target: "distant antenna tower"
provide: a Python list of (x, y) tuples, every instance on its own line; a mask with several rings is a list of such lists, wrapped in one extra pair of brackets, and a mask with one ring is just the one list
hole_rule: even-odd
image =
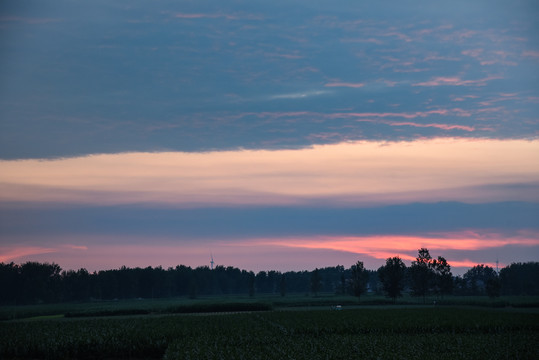
[(497, 274), (499, 274), (499, 270), (498, 269), (499, 261), (497, 257), (496, 262), (496, 270)]
[(214, 263), (213, 256), (211, 253), (211, 262), (210, 260), (211, 270), (215, 269), (214, 268)]

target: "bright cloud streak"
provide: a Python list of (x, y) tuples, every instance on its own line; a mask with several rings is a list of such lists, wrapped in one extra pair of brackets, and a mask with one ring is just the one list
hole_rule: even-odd
[(463, 80), (459, 77), (436, 77), (426, 82), (422, 82), (414, 84), (413, 86), (485, 86), (487, 82), (492, 80), (501, 79), (497, 76), (492, 76), (486, 78), (475, 80)]
[(9, 262), (21, 258), (29, 256), (44, 254), (52, 253), (57, 251), (56, 249), (48, 247), (28, 246), (17, 246), (15, 247), (0, 247), (0, 263), (5, 262)]
[[(404, 260), (415, 261), (415, 255), (410, 255), (415, 249), (426, 248), (436, 253), (452, 250), (467, 251), (479, 251), (506, 246), (518, 246), (536, 248), (539, 244), (539, 233), (529, 233), (516, 237), (507, 237), (500, 235), (488, 235), (488, 240), (477, 234), (466, 232), (453, 234), (440, 234), (443, 236), (412, 236), (394, 235), (362, 236), (321, 236), (305, 238), (300, 237), (272, 239), (261, 239), (256, 242), (262, 245), (270, 245), (283, 247), (340, 251), (366, 255), (373, 258), (382, 260), (389, 257), (398, 256)], [(477, 262), (462, 260), (449, 261), (455, 266), (464, 267), (477, 265)]]
[(474, 127), (459, 125), (437, 124), (435, 123), (423, 124), (411, 122), (388, 122), (386, 123), (392, 126), (403, 126), (424, 127), (431, 127), (438, 128), (446, 130), (450, 130), (457, 129), (471, 132), (475, 130), (475, 128)]
[(50, 160), (32, 160), (0, 161), (0, 201), (57, 202), (98, 204), (160, 203), (180, 206), (205, 205), (241, 205), (302, 204), (320, 200), (338, 203), (368, 204), (389, 202), (453, 200), (457, 201), (536, 200), (529, 187), (539, 184), (539, 141), (505, 140), (436, 139), (412, 142), (361, 142), (319, 146), (296, 150), (246, 150), (200, 153), (125, 153)]
[(330, 92), (328, 91), (312, 90), (314, 91), (309, 91), (293, 93), (282, 94), (274, 95), (269, 97), (270, 100), (281, 99), (301, 99), (314, 96), (318, 96), (322, 95), (327, 94)]
[(435, 110), (419, 112), (409, 113), (393, 113), (389, 112), (385, 113), (362, 113), (336, 114), (332, 116), (339, 117), (343, 116), (348, 117), (356, 117), (360, 118), (369, 117), (383, 118), (388, 117), (402, 117), (408, 119), (414, 119), (420, 117), (426, 117), (430, 115), (446, 115), (449, 111), (444, 109), (438, 109), (440, 110)]
[[(300, 238), (272, 240), (266, 241), (262, 240), (261, 244), (267, 244), (294, 247), (301, 247), (315, 249), (328, 249), (358, 253), (365, 253), (373, 256), (377, 258), (386, 258), (387, 251), (400, 252), (408, 252), (412, 249), (424, 247), (434, 250), (442, 250), (446, 249), (457, 250), (480, 250), (508, 245), (535, 246), (539, 246), (539, 233), (536, 237), (528, 238), (501, 238), (487, 240), (475, 238), (452, 238), (420, 237), (396, 235), (385, 235), (366, 237), (353, 237), (349, 236), (335, 237), (319, 237), (304, 239)], [(384, 256), (377, 256), (375, 255), (383, 251)]]
[(48, 254), (64, 254), (67, 256), (73, 256), (74, 252), (86, 252), (89, 247), (83, 245), (61, 244), (52, 244), (48, 247), (27, 245), (19, 246), (21, 245), (0, 246), (0, 263), (4, 262), (17, 261), (21, 259), (30, 259), (37, 256), (37, 257)]

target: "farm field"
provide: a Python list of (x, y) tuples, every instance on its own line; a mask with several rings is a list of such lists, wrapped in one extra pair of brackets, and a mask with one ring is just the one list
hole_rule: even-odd
[[(134, 299), (110, 301), (77, 302), (69, 303), (43, 304), (16, 306), (0, 306), (0, 321), (49, 316), (59, 317), (68, 316), (76, 317), (155, 314), (235, 311), (255, 310), (309, 308), (330, 307), (339, 304), (348, 308), (382, 306), (424, 306), (422, 299), (406, 295), (395, 302), (384, 296), (371, 294), (362, 296), (360, 302), (356, 297), (331, 294), (324, 294), (314, 297), (303, 294), (293, 294), (283, 297), (279, 295), (262, 294), (255, 297), (240, 295), (218, 296), (210, 296), (193, 299), (186, 298)], [(498, 308), (514, 311), (522, 310), (539, 312), (539, 296), (504, 296), (494, 299), (483, 296), (448, 296), (442, 299), (435, 297), (428, 297), (425, 304), (432, 305), (435, 300), (438, 306), (466, 306)]]
[(24, 320), (0, 321), (0, 358), (7, 359), (242, 359), (415, 359), (423, 357), (442, 359), (539, 359), (539, 313), (525, 310), (511, 311), (496, 308), (428, 306), (381, 306), (377, 307), (349, 308), (345, 307), (340, 311), (331, 311), (326, 308), (296, 309), (234, 313), (168, 314), (66, 318), (53, 315)]

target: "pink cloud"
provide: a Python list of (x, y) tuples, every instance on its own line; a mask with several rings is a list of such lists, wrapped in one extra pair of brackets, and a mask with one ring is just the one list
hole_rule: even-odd
[[(460, 96), (458, 97), (452, 96), (452, 101), (457, 102), (466, 101), (464, 100), (471, 99), (475, 99), (479, 97), (475, 95), (463, 95), (465, 96)], [(454, 110), (456, 110), (455, 108)]]
[[(302, 248), (312, 250), (331, 250), (364, 255), (379, 260), (383, 260), (389, 257), (398, 256), (405, 260), (411, 261), (415, 260), (415, 250), (424, 247), (430, 249), (433, 256), (446, 251), (479, 251), (508, 245), (534, 248), (539, 246), (539, 233), (518, 234), (512, 237), (481, 230), (450, 233), (433, 234), (429, 236), (382, 235), (358, 237), (350, 236), (322, 236), (306, 238), (287, 238), (261, 239), (254, 242), (264, 245), (292, 248)], [(474, 267), (479, 262), (466, 259), (453, 259), (449, 258), (448, 262), (454, 267)], [(496, 264), (481, 262), (490, 266), (494, 266)]]
[(451, 109), (451, 111), (459, 116), (464, 117), (469, 117), (473, 114), (472, 113), (471, 111), (458, 108), (455, 108)]
[(522, 51), (522, 56), (527, 57), (529, 57), (539, 59), (539, 51), (524, 51), (523, 53)]
[(413, 86), (485, 86), (487, 82), (493, 80), (502, 78), (498, 76), (491, 76), (483, 79), (473, 80), (463, 80), (459, 77), (436, 77), (428, 81), (413, 84)]
[(6, 262), (15, 261), (23, 259), (25, 261), (35, 261), (42, 256), (48, 254), (59, 254), (66, 253), (72, 255), (73, 251), (77, 252), (89, 250), (87, 246), (68, 244), (63, 245), (56, 245), (53, 247), (31, 246), (13, 246), (5, 248), (0, 247), (0, 262)]
[(66, 244), (68, 245), (64, 245), (64, 247), (69, 249), (76, 250), (80, 250), (84, 251), (88, 250), (88, 247), (86, 246), (76, 245)]
[(510, 66), (515, 66), (519, 64), (517, 62), (509, 61), (491, 60), (485, 60), (480, 62), (480, 65), (484, 65), (482, 66), (489, 65), (500, 64)]
[(338, 82), (331, 82), (333, 83), (328, 83), (323, 86), (330, 87), (341, 87), (360, 88), (364, 86), (364, 84), (362, 83), (356, 83)]
[(382, 44), (384, 43), (380, 40), (375, 38), (365, 38), (367, 39), (361, 38), (356, 38), (352, 39), (341, 39), (340, 41), (344, 43), (367, 43)]
[(461, 31), (458, 31), (451, 34), (451, 37), (455, 38), (460, 40), (468, 38), (475, 36), (475, 35), (479, 33), (477, 31), (469, 30), (465, 30)]
[[(473, 261), (468, 259), (464, 259), (462, 260), (450, 260), (449, 262), (453, 269), (454, 268), (470, 268), (480, 264), (476, 261)], [(497, 264), (493, 262), (481, 262), (481, 264), (494, 268), (497, 266), (501, 267), (505, 267), (506, 265), (502, 263)]]
[(485, 66), (499, 64), (510, 66), (515, 66), (518, 64), (513, 61), (507, 61), (506, 59), (513, 55), (506, 51), (491, 51), (487, 53), (484, 52), (484, 49), (478, 48), (480, 49), (475, 49), (465, 50), (461, 52), (464, 55), (469, 56), (479, 61), (480, 65)]
[(438, 55), (431, 55), (424, 58), (423, 61), (441, 60), (446, 61), (458, 61), (461, 59), (457, 57), (442, 56)]
[(476, 58), (480, 57), (484, 50), (482, 49), (472, 49), (468, 50), (465, 50), (461, 52), (464, 55)]
[[(500, 112), (504, 110), (504, 108), (502, 107), (496, 107), (492, 108), (488, 108), (480, 109), (476, 110), (477, 113), (485, 113)], [(481, 105), (489, 106), (492, 103), (488, 102), (480, 102)]]
[[(442, 115), (453, 114), (462, 117), (468, 117), (472, 115), (469, 111), (458, 108), (449, 110), (441, 109), (422, 112), (408, 113), (344, 113), (329, 114), (328, 117), (333, 118), (353, 117), (362, 118), (375, 118), (398, 117), (408, 119), (423, 118), (432, 115)], [(426, 128), (430, 127), (448, 130), (455, 130), (455, 129), (467, 131), (475, 131), (475, 127), (453, 124), (429, 123), (425, 124), (413, 122), (407, 122), (385, 121), (383, 120), (377, 121), (370, 119), (363, 119), (359, 121), (373, 122), (377, 122), (393, 126), (410, 126)]]
[(407, 35), (396, 31), (391, 31), (381, 35), (383, 36), (392, 37), (390, 36), (396, 37), (400, 40), (402, 40), (406, 42), (410, 42), (413, 40)]
[(53, 248), (49, 248), (34, 246), (19, 246), (21, 247), (7, 248), (2, 249), (0, 256), (0, 262), (8, 262), (16, 260), (28, 256), (44, 254), (56, 252), (57, 250)]
[[(10, 258), (0, 257), (0, 262), (15, 260), (19, 263), (29, 261), (52, 262), (58, 263), (63, 269), (77, 269), (83, 267), (90, 271), (117, 268), (122, 265), (133, 267), (160, 266), (168, 267), (180, 264), (195, 267), (209, 264), (211, 248), (217, 264), (229, 265), (256, 271), (273, 269), (282, 271), (293, 270), (297, 271), (339, 264), (351, 265), (360, 258), (371, 269), (375, 269), (384, 263), (385, 258), (397, 256), (408, 262), (415, 260), (417, 248), (427, 247), (434, 257), (440, 255), (446, 257), (452, 267), (469, 267), (482, 263), (492, 266), (496, 264), (480, 261), (472, 261), (467, 258), (471, 253), (503, 246), (513, 246), (534, 249), (539, 245), (539, 234), (534, 231), (521, 231), (512, 235), (500, 234), (493, 231), (478, 229), (471, 229), (465, 231), (427, 234), (415, 236), (410, 235), (388, 234), (365, 236), (355, 236), (341, 235), (253, 238), (235, 241), (206, 238), (202, 244), (198, 242), (182, 241), (180, 247), (176, 238), (152, 238), (151, 244), (142, 236), (137, 237), (107, 236), (77, 236), (78, 241), (87, 242), (91, 241), (95, 244), (86, 250), (80, 245), (57, 245), (55, 249), (29, 246), (10, 249), (0, 248), (1, 254), (12, 254)], [(451, 257), (446, 255), (459, 252), (467, 254), (462, 257)], [(73, 239), (73, 235), (69, 235), (59, 240)], [(50, 244), (52, 238), (40, 239)]]
[(410, 119), (421, 117), (426, 117), (432, 115), (445, 115), (449, 113), (449, 111), (444, 109), (437, 109), (439, 110), (422, 111), (411, 113), (395, 113), (391, 112), (379, 113), (340, 113), (330, 114), (329, 117), (356, 117), (363, 118), (374, 117), (378, 118), (393, 117), (400, 117)]
[(473, 127), (461, 125), (438, 124), (436, 123), (422, 124), (411, 122), (384, 122), (389, 125), (394, 126), (402, 126), (425, 127), (432, 127), (447, 130), (452, 130), (456, 129), (461, 130), (468, 131), (470, 132), (475, 131), (475, 128)]
[[(28, 261), (53, 262), (66, 258), (78, 259), (79, 262), (80, 260), (88, 255), (88, 247), (83, 245), (59, 244), (49, 247), (37, 246), (33, 245), (23, 246), (14, 245), (9, 247), (0, 247), (0, 262), (13, 262), (22, 263)], [(51, 238), (44, 241), (52, 244)], [(70, 268), (77, 268), (81, 266), (76, 266)], [(89, 255), (97, 255), (93, 253)]]
[(186, 19), (199, 19), (210, 18), (208, 19), (224, 18), (228, 20), (236, 20), (243, 19), (256, 20), (260, 20), (261, 18), (260, 16), (251, 14), (239, 15), (235, 15), (220, 13), (175, 13), (174, 16), (175, 18)]

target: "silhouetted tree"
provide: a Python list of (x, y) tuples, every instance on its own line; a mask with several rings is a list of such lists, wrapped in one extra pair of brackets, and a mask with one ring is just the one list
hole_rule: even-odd
[(90, 299), (91, 287), (91, 282), (90, 275), (86, 269), (82, 268), (77, 271), (71, 270), (62, 272), (61, 275), (63, 287), (63, 293), (62, 300), (67, 301), (84, 301)]
[(485, 295), (487, 282), (492, 278), (497, 277), (497, 274), (493, 268), (485, 265), (481, 264), (473, 267), (466, 272), (463, 276), (467, 291), (468, 294), (475, 295)]
[(432, 267), (434, 271), (434, 281), (435, 291), (443, 297), (444, 295), (451, 294), (453, 289), (453, 277), (451, 271), (451, 266), (447, 262), (445, 258), (438, 256), (438, 258), (432, 261)]
[(387, 295), (392, 298), (395, 303), (396, 298), (402, 296), (402, 292), (404, 285), (404, 281), (406, 270), (406, 266), (403, 262), (399, 257), (394, 257), (386, 259), (386, 264), (378, 269), (378, 275), (381, 282), (384, 290)]
[(198, 284), (195, 273), (192, 271), (189, 278), (189, 298), (194, 299), (198, 296), (199, 288), (198, 289)]
[(250, 297), (254, 297), (255, 293), (255, 275), (253, 272), (249, 272), (248, 279), (248, 292)]
[(500, 270), (499, 276), (501, 284), (501, 290), (503, 294), (510, 295), (539, 295), (539, 262), (528, 262), (526, 263), (513, 263), (506, 267)]
[(61, 270), (60, 266), (54, 263), (50, 264), (48, 263), (28, 262), (21, 265), (20, 270), (20, 276), (22, 295), (25, 303), (29, 303), (52, 302), (60, 300), (58, 296), (61, 288), (60, 277)]
[(500, 297), (501, 283), (498, 275), (496, 273), (496, 275), (489, 278), (487, 280), (485, 289), (488, 296), (491, 298)]
[(358, 297), (358, 300), (360, 300), (360, 296), (366, 291), (367, 283), (368, 283), (369, 275), (367, 271), (364, 267), (363, 262), (359, 261), (356, 264), (351, 266), (351, 282), (353, 294)]
[(8, 264), (0, 263), (0, 304), (18, 304), (24, 302), (22, 298), (21, 288), (20, 273), (20, 267), (12, 262)]
[(281, 276), (279, 286), (281, 296), (283, 296), (283, 298), (286, 294), (286, 276), (283, 274), (281, 274)]
[(272, 270), (267, 272), (267, 284), (268, 282), (267, 288), (267, 292), (272, 293), (276, 293), (278, 288), (279, 288), (279, 283), (281, 274), (276, 271)]
[(322, 284), (322, 281), (319, 270), (317, 267), (311, 274), (310, 285), (311, 283), (311, 292), (316, 296), (317, 296)]
[(435, 276), (433, 268), (433, 263), (432, 258), (427, 248), (422, 248), (418, 250), (418, 255), (415, 261), (413, 261), (408, 271), (412, 293), (415, 296), (422, 296), (424, 304), (426, 300), (426, 296), (433, 285)]
[(346, 279), (344, 273), (342, 273), (341, 276), (340, 289), (339, 293), (343, 295), (346, 293)]
[[(276, 271), (260, 272), (257, 276), (252, 272), (231, 267), (218, 266), (212, 271), (207, 265), (194, 269), (182, 265), (166, 269), (161, 267), (133, 268), (122, 267), (118, 269), (90, 273), (85, 269), (63, 271), (55, 264), (29, 262), (20, 265), (0, 263), (0, 305), (12, 305), (62, 301), (85, 301), (90, 299), (149, 298), (160, 298), (174, 296), (186, 296), (195, 297), (202, 295), (235, 293), (249, 293), (252, 297), (257, 292), (274, 293), (279, 291), (282, 295), (287, 292), (305, 293), (312, 292), (316, 296), (323, 291), (343, 294), (343, 287), (359, 296), (354, 288), (354, 281), (360, 273), (368, 274), (368, 283), (371, 288), (381, 292), (381, 288), (394, 300), (399, 296), (404, 285), (402, 269), (407, 269), (399, 258), (388, 258), (385, 265), (376, 271), (365, 270), (359, 262), (347, 270), (342, 265), (317, 269), (311, 272), (305, 271), (280, 273)], [(519, 295), (524, 294), (539, 295), (539, 262), (513, 264), (501, 270), (499, 277), (493, 269), (484, 265), (478, 265), (472, 268), (462, 277), (451, 278), (451, 268), (443, 257), (426, 261), (429, 257), (425, 248), (415, 263), (428, 263), (435, 274), (430, 289), (442, 295), (449, 294), (454, 283), (454, 293), (461, 295), (484, 294), (495, 297), (501, 293)], [(363, 292), (365, 278), (359, 275), (359, 287)]]
[(367, 270), (367, 272), (369, 276), (368, 283), (368, 287), (369, 289), (377, 294), (381, 294), (382, 293), (382, 289), (379, 278), (378, 273), (376, 270)]

